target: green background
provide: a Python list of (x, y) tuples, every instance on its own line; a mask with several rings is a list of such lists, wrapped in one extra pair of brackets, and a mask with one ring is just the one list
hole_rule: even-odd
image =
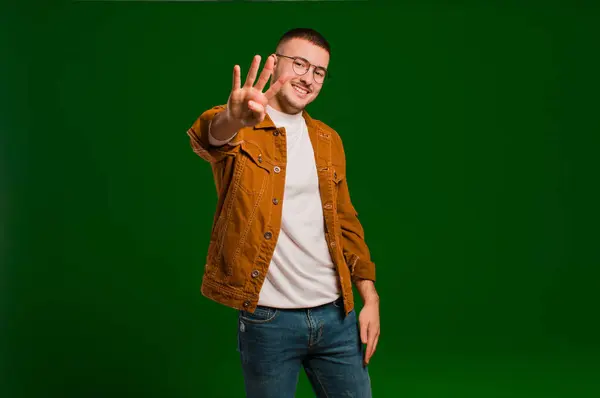
[[(185, 397), (242, 397), (243, 387), (236, 349), (236, 312), (201, 297), (199, 289), (216, 198), (209, 165), (191, 151), (186, 130), (204, 109), (227, 101), (233, 64), (240, 63), (244, 75), (254, 54), (270, 55), (281, 33), (295, 26), (311, 26), (321, 31), (333, 45), (330, 69), (334, 76), (308, 111), (340, 132), (346, 148), (350, 189), (378, 270), (383, 335), (370, 368), (375, 398), (394, 397), (600, 397), (599, 248), (598, 132), (599, 8), (591, 2), (400, 2), (394, 5), (366, 1), (322, 3), (69, 3), (42, 6), (3, 4), (1, 14), (1, 185), (1, 395), (8, 398)], [(313, 396), (303, 375), (297, 397)]]

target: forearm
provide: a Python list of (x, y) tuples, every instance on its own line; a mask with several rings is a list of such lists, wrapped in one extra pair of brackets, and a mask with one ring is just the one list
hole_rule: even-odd
[(362, 299), (364, 304), (373, 303), (379, 303), (379, 296), (372, 280), (361, 279), (354, 282), (356, 287)]
[(225, 110), (215, 115), (210, 125), (209, 130), (209, 134), (215, 142), (222, 141), (227, 141), (234, 137), (237, 132), (244, 126), (240, 121), (235, 120), (231, 118), (226, 110)]

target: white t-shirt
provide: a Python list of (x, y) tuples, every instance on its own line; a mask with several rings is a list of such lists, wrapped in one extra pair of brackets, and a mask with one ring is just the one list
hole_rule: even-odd
[(282, 113), (267, 105), (267, 113), (277, 127), (284, 127), (287, 151), (286, 177), (283, 202), (281, 229), (267, 276), (259, 296), (259, 305), (281, 308), (302, 308), (318, 306), (335, 300), (340, 296), (340, 292), (337, 274), (326, 243), (324, 227), (324, 219), (314, 154), (306, 123), (301, 113), (293, 115)]

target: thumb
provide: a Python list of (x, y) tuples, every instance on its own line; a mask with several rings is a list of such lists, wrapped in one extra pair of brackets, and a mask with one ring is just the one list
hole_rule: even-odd
[(265, 112), (265, 109), (263, 105), (255, 101), (251, 100), (249, 100), (248, 103), (248, 108), (254, 112), (258, 114), (261, 114)]
[(265, 107), (261, 104), (255, 101), (249, 99), (248, 103), (248, 107), (251, 112), (252, 112), (252, 116), (249, 118), (252, 120), (252, 124), (256, 125), (254, 124), (260, 123), (264, 120), (266, 113)]
[(362, 322), (360, 326), (360, 335), (362, 343), (365, 344), (367, 343), (367, 335), (368, 323), (366, 322)]

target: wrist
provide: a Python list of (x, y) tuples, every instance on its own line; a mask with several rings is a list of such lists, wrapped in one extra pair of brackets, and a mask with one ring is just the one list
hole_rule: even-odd
[(231, 130), (236, 131), (244, 127), (244, 123), (239, 119), (236, 118), (231, 115), (230, 110), (231, 109), (227, 108), (224, 115), (224, 121), (226, 125), (230, 127)]
[(379, 296), (372, 280), (361, 279), (356, 281), (355, 283), (360, 294), (364, 304), (379, 304)]
[(363, 297), (363, 301), (364, 305), (373, 304), (379, 304), (379, 296), (376, 294), (371, 294)]

